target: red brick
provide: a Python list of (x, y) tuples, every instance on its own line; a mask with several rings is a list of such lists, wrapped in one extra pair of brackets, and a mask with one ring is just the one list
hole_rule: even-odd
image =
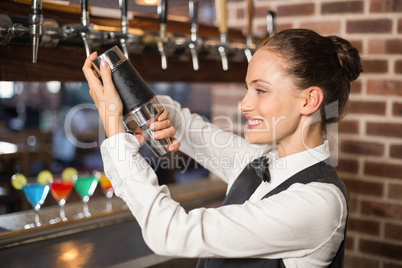
[(370, 3), (370, 12), (372, 13), (376, 13), (395, 12), (401, 12), (402, 10), (402, 1), (400, 0), (371, 0)]
[(366, 161), (364, 167), (364, 174), (369, 175), (382, 177), (393, 178), (402, 179), (402, 165), (392, 164), (377, 162)]
[(385, 102), (363, 101), (352, 101), (350, 102), (349, 111), (350, 113), (359, 114), (368, 114), (381, 115), (385, 115), (386, 111), (386, 104)]
[(383, 196), (383, 192), (384, 186), (382, 183), (371, 182), (362, 180), (350, 179), (343, 177), (342, 180), (345, 184), (347, 188), (349, 194), (353, 194), (366, 195), (382, 197)]
[(402, 19), (399, 19), (398, 22), (398, 33), (402, 33)]
[(308, 3), (306, 4), (300, 4), (290, 5), (278, 6), (277, 9), (277, 15), (278, 17), (295, 16), (302, 16), (313, 15), (315, 12), (315, 5), (313, 4)]
[(344, 152), (354, 154), (363, 155), (378, 156), (382, 156), (384, 153), (384, 145), (379, 143), (370, 142), (366, 142), (353, 140), (343, 140), (340, 147), (343, 153)]
[(398, 39), (379, 39), (375, 40), (370, 40), (369, 43), (369, 53), (374, 54), (401, 54), (402, 49), (401, 48), (402, 40)]
[(385, 238), (394, 239), (401, 239), (402, 229), (402, 225), (400, 224), (387, 223), (386, 225), (385, 223)]
[(402, 102), (395, 102), (392, 106), (392, 115), (397, 116), (402, 116)]
[(351, 83), (351, 94), (357, 94), (362, 92), (362, 85), (360, 80), (356, 80)]
[(402, 74), (402, 60), (397, 60), (395, 63), (395, 73), (399, 73)]
[(400, 260), (400, 256), (402, 256), (402, 245), (389, 242), (382, 242), (375, 240), (361, 239), (360, 242), (359, 246), (359, 250), (363, 253), (367, 253), (379, 256), (386, 257), (391, 259)]
[(355, 241), (356, 240), (351, 237), (347, 235), (345, 242), (345, 249), (348, 250), (353, 250), (355, 242)]
[(379, 221), (365, 220), (364, 220), (351, 216), (348, 220), (348, 231), (353, 231), (367, 234), (377, 236), (380, 234), (380, 225)]
[(388, 19), (375, 19), (371, 20), (367, 19), (368, 20), (353, 20), (347, 21), (347, 33), (380, 33), (378, 34), (385, 33), (391, 33), (392, 31), (392, 20)]
[(345, 2), (335, 2), (323, 3), (321, 6), (321, 14), (336, 14), (357, 13), (363, 13), (363, 2), (361, 1), (349, 1)]
[(391, 145), (390, 150), (390, 156), (393, 158), (397, 158), (402, 159), (402, 144), (393, 144), (395, 145)]
[(356, 213), (360, 214), (360, 201), (358, 196), (354, 195), (350, 195), (349, 198), (349, 207), (350, 213)]
[(342, 120), (339, 124), (339, 129), (340, 133), (354, 134), (358, 134), (359, 132), (359, 123), (358, 121)]
[(402, 39), (394, 39), (390, 40), (386, 40), (385, 42), (386, 46), (386, 52), (390, 54), (402, 54)]
[(392, 80), (369, 80), (367, 83), (367, 91), (369, 94), (386, 95), (402, 96), (402, 81)]
[(354, 47), (361, 53), (363, 51), (363, 47), (362, 40), (358, 40), (348, 39), (348, 40), (351, 44)]
[(388, 197), (392, 199), (401, 200), (402, 200), (402, 186), (401, 184), (391, 183), (388, 186)]
[(345, 266), (343, 267), (360, 268), (376, 268), (380, 267), (380, 265), (379, 260), (374, 259), (369, 257), (359, 256), (347, 256), (346, 254), (345, 259)]
[(302, 28), (310, 29), (315, 31), (322, 35), (339, 35), (340, 33), (341, 23), (338, 21), (329, 21), (325, 23), (319, 22), (309, 22), (301, 23), (300, 26)]
[(400, 39), (382, 39), (376, 38), (378, 39), (369, 40), (368, 51), (371, 54), (401, 54), (402, 52), (402, 40)]
[(363, 201), (362, 200), (361, 205), (362, 214), (370, 216), (376, 216), (382, 218), (394, 219), (401, 220), (402, 218), (402, 205), (386, 203), (382, 202), (370, 201)]
[(387, 60), (364, 60), (363, 58), (362, 62), (362, 66), (365, 74), (366, 73), (387, 73), (388, 71), (388, 64)]
[(366, 126), (366, 134), (371, 135), (379, 136), (392, 137), (396, 137), (398, 138), (402, 137), (402, 124), (390, 123), (380, 123), (368, 122)]
[(339, 160), (338, 158), (338, 166), (336, 167), (337, 171), (342, 172), (357, 174), (359, 168), (359, 164), (357, 160), (347, 159), (340, 158)]

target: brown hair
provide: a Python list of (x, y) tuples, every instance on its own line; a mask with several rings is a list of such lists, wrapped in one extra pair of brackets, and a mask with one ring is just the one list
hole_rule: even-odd
[[(350, 82), (357, 79), (362, 70), (359, 53), (348, 41), (337, 36), (330, 36), (324, 37), (313, 31), (305, 29), (289, 29), (280, 32), (265, 40), (259, 49), (267, 49), (272, 52), (276, 53), (288, 63), (284, 68), (284, 72), (292, 77), (296, 86), (301, 90), (313, 86), (317, 86), (323, 91), (324, 99), (321, 105), (321, 119), (323, 126), (323, 131), (325, 131), (325, 125), (336, 122), (343, 116), (347, 104), (350, 91)], [(328, 108), (337, 102), (336, 114), (328, 114)]]

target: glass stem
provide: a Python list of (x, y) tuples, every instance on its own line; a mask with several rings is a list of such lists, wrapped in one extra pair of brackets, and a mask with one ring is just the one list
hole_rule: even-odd
[(67, 221), (67, 219), (65, 215), (64, 204), (65, 206), (65, 201), (64, 199), (59, 202), (60, 214), (60, 220), (63, 221)]
[(34, 221), (35, 226), (39, 227), (40, 226), (41, 226), (40, 220), (39, 209), (40, 211), (40, 206), (35, 206), (34, 209), (35, 212)]
[(106, 194), (107, 199), (106, 206), (106, 211), (108, 212), (112, 211), (112, 203), (111, 199), (113, 196), (113, 191), (108, 191)]
[(91, 214), (90, 214), (88, 205), (89, 197), (87, 196), (86, 195), (83, 199), (83, 212), (85, 217), (91, 217)]

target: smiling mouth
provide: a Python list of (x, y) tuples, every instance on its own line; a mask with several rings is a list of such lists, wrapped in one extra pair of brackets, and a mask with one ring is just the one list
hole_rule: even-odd
[(249, 119), (248, 121), (247, 128), (250, 129), (254, 128), (260, 125), (263, 121), (264, 120), (258, 119)]

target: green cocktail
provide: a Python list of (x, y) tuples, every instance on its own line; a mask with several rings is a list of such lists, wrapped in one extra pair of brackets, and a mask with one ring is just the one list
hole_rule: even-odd
[(78, 214), (76, 218), (90, 217), (91, 215), (89, 212), (88, 206), (88, 202), (90, 198), (93, 194), (98, 184), (98, 177), (94, 174), (95, 175), (90, 174), (86, 174), (84, 175), (79, 175), (78, 178), (75, 183), (74, 187), (75, 189), (82, 199), (83, 203), (83, 213)]

